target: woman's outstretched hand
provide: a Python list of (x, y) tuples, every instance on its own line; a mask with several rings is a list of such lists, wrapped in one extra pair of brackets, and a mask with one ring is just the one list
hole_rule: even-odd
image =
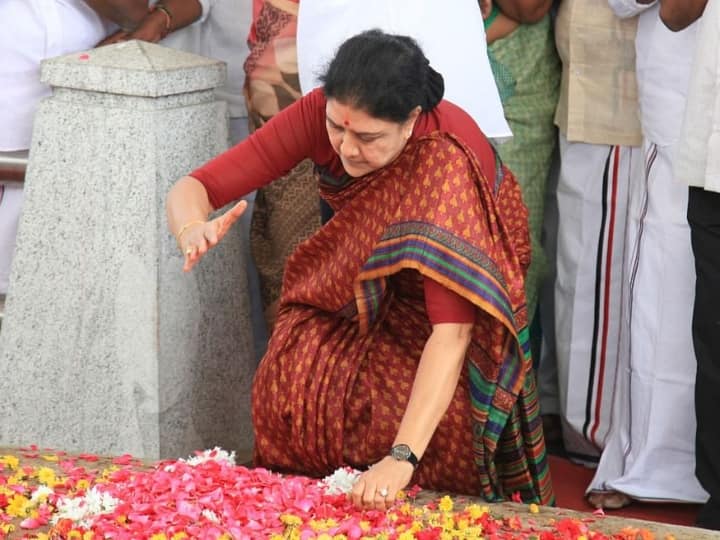
[(184, 255), (185, 259), (183, 271), (189, 272), (209, 250), (221, 241), (231, 227), (244, 212), (247, 207), (247, 201), (241, 200), (225, 213), (214, 219), (205, 222), (200, 221), (189, 224), (179, 233), (178, 244)]
[(409, 484), (414, 471), (413, 465), (405, 461), (399, 461), (388, 455), (361, 475), (355, 484), (350, 496), (356, 507), (367, 509), (375, 509), (383, 511), (391, 507), (397, 497), (398, 492)]

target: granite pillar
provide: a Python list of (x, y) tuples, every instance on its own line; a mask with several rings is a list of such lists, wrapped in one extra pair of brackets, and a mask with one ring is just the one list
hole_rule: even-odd
[(249, 303), (241, 231), (237, 227), (189, 274), (182, 273), (182, 256), (168, 231), (164, 208), (166, 193), (175, 180), (227, 148), (227, 106), (212, 94), (226, 76), (223, 63), (144, 42), (132, 41), (48, 60), (42, 65), (42, 79), (53, 87), (53, 96), (41, 102), (36, 117), (25, 186), (26, 194), (0, 340), (0, 445), (18, 446), (34, 443), (51, 448), (113, 455), (127, 452), (148, 459), (188, 456), (193, 450), (216, 446), (242, 451), (251, 447), (250, 390), (255, 363), (250, 332)]

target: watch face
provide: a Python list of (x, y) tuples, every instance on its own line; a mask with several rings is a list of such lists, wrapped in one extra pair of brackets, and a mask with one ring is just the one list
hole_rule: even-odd
[(411, 455), (411, 451), (408, 445), (404, 444), (400, 444), (395, 446), (391, 449), (391, 456), (395, 459), (401, 461), (407, 461)]

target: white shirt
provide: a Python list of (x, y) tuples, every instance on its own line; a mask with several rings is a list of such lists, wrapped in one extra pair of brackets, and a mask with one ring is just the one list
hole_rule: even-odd
[(650, 141), (661, 146), (673, 145), (679, 138), (682, 121), (684, 115), (692, 57), (694, 50), (697, 27), (697, 22), (680, 32), (671, 32), (659, 18), (659, 4), (641, 5), (633, 0), (609, 0), (610, 5), (619, 16), (631, 16), (639, 14), (636, 42), (636, 65), (641, 117), (641, 125), (644, 137)]
[(244, 64), (249, 52), (247, 38), (252, 19), (252, 0), (198, 0), (202, 7), (203, 12), (201, 17), (191, 25), (172, 33), (161, 42), (162, 45), (220, 60), (227, 64), (227, 79), (225, 84), (215, 92), (218, 97), (228, 102), (231, 117), (246, 117), (247, 113), (243, 91), (245, 79)]
[(44, 59), (92, 48), (108, 34), (109, 26), (82, 0), (0, 0), (0, 49), (2, 56), (0, 63), (0, 152), (29, 149), (35, 111), (40, 100), (51, 93), (49, 86), (40, 82), (40, 62)]
[(301, 89), (305, 95), (320, 84), (316, 79), (332, 58), (338, 46), (346, 39), (365, 30), (379, 28), (387, 32), (412, 36), (418, 43), (434, 68), (443, 75), (445, 86), (445, 98), (464, 109), (477, 123), (487, 137), (504, 138), (512, 135), (505, 118), (496, 84), (488, 60), (483, 20), (476, 0), (452, 0), (448, 2), (433, 0), (301, 0), (299, 6), (297, 38), (298, 64)]
[(696, 49), (690, 79), (685, 116), (675, 158), (675, 176), (692, 186), (703, 187), (708, 190), (720, 193), (720, 4), (718, 0), (709, 0), (699, 24)]

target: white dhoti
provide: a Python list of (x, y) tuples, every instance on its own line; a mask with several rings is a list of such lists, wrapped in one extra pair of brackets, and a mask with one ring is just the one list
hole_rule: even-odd
[[(557, 191), (558, 225), (555, 292), (554, 290), (558, 405), (547, 409), (558, 408), (562, 419), (565, 447), (570, 456), (586, 462), (596, 462), (610, 426), (614, 376), (618, 362), (626, 223), (629, 188), (633, 163), (639, 159), (639, 148), (569, 142), (561, 134), (560, 139), (561, 165)], [(540, 364), (541, 371), (553, 368)], [(551, 393), (541, 389), (541, 396)], [(549, 380), (541, 375), (539, 381)]]
[(616, 490), (639, 500), (704, 502), (708, 497), (695, 478), (694, 439), (695, 435), (694, 388), (696, 365), (691, 333), (692, 312), (695, 276), (687, 214), (688, 187), (672, 179), (672, 147), (645, 142), (643, 146), (645, 174), (635, 176), (631, 188), (628, 224), (626, 275), (627, 285), (623, 305), (624, 327), (622, 341), (627, 354), (621, 354), (615, 381), (612, 423), (595, 476), (588, 490)]
[(17, 230), (23, 197), (23, 193), (22, 184), (17, 182), (3, 183), (0, 179), (0, 295), (7, 294), (12, 258), (15, 248)]

